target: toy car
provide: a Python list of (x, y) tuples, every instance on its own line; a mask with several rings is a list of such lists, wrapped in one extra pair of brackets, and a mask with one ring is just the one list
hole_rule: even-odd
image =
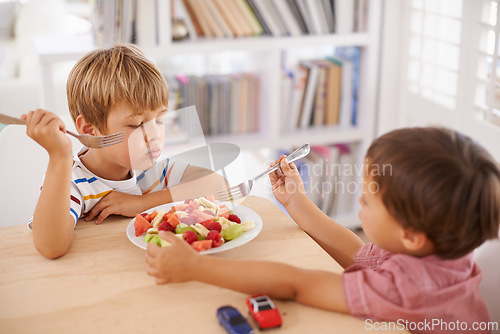
[(247, 305), (249, 309), (249, 312), (254, 319), (258, 325), (260, 329), (265, 329), (270, 328), (277, 327), (281, 326), (282, 322), (282, 318), (278, 310), (272, 301), (268, 296), (264, 295), (258, 295), (247, 298)]
[(234, 334), (252, 334), (254, 333), (253, 329), (247, 321), (241, 314), (238, 310), (231, 306), (221, 306), (217, 311), (217, 317), (221, 326), (225, 329), (227, 333)]

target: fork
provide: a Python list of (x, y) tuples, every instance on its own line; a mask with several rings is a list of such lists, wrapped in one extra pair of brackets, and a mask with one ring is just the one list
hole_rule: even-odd
[[(253, 186), (257, 180), (275, 171), (280, 168), (280, 164), (276, 164), (252, 179), (243, 182), (235, 186), (217, 192), (215, 197), (219, 201), (231, 201), (245, 197), (249, 194)], [(286, 157), (287, 164), (302, 158), (309, 154), (310, 150), (310, 144), (305, 144), (294, 151)]]
[[(123, 142), (125, 138), (125, 134), (124, 131), (117, 133), (109, 135), (103, 136), (96, 136), (81, 134), (77, 134), (66, 129), (66, 133), (78, 139), (81, 143), (87, 147), (92, 148), (100, 148), (109, 146), (117, 144)], [(26, 125), (26, 121), (22, 119), (17, 118), (2, 114), (0, 114), (0, 123), (7, 124), (11, 124)]]

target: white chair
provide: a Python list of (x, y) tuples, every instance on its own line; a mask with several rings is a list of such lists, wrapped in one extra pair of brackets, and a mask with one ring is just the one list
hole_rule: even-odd
[[(44, 148), (27, 136), (25, 126), (15, 125), (9, 125), (0, 132), (0, 217), (0, 227), (27, 224), (33, 214), (40, 191), (48, 161), (48, 155)], [(74, 126), (69, 116), (61, 117), (70, 130), (74, 130)], [(80, 142), (72, 137), (73, 151), (79, 150), (82, 146)]]
[(476, 261), (484, 273), (479, 287), (480, 292), (484, 299), (490, 316), (490, 321), (500, 323), (500, 267), (499, 263), (500, 249), (500, 239), (488, 241), (475, 250), (474, 255)]

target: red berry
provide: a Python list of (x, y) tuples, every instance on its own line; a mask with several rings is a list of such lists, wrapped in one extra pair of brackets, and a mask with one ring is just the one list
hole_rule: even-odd
[(191, 230), (187, 230), (183, 233), (183, 237), (187, 243), (188, 242), (190, 244), (198, 240), (198, 236), (197, 236), (196, 232), (195, 232)]
[(230, 214), (228, 218), (228, 220), (233, 221), (231, 222), (239, 223), (237, 224), (241, 223), (241, 219), (236, 215), (234, 214)]
[(210, 225), (211, 224), (215, 221), (211, 219), (209, 219), (204, 221), (203, 221), (199, 224), (201, 224), (208, 229), (208, 228)]
[(218, 222), (211, 222), (206, 228), (211, 231), (213, 230), (218, 232), (220, 233), (222, 229), (222, 227), (220, 223)]
[(206, 240), (212, 240), (212, 247), (218, 247), (222, 245), (223, 244), (223, 240), (222, 237), (218, 231), (214, 230), (211, 230), (207, 235)]
[(158, 226), (158, 230), (161, 231), (166, 231), (175, 232), (175, 228), (166, 221), (162, 221)]

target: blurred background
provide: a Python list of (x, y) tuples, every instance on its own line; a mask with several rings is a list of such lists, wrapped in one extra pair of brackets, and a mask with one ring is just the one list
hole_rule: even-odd
[[(418, 125), (444, 125), (468, 133), (485, 146), (500, 161), (500, 88), (498, 80), (500, 30), (498, 0), (334, 0), (320, 1), (231, 0), (221, 6), (222, 0), (0, 0), (0, 113), (16, 116), (36, 108), (44, 108), (56, 112), (70, 125), (65, 89), (67, 74), (78, 58), (90, 50), (120, 42), (130, 42), (139, 45), (164, 73), (171, 91), (169, 106), (171, 111), (195, 105), (208, 143), (231, 143), (240, 146), (246, 177), (254, 176), (268, 167), (271, 161), (307, 142), (314, 146), (311, 155), (298, 164), (310, 197), (323, 211), (350, 227), (357, 228), (357, 200), (363, 155), (373, 138), (394, 128)], [(21, 164), (31, 176), (29, 188), (19, 189), (18, 182), (5, 180), (0, 202), (9, 203), (10, 198), (27, 198), (23, 204), (28, 207), (35, 202), (47, 157), (34, 143), (26, 143), (22, 150), (9, 155), (2, 153), (2, 147), (13, 147), (5, 126), (0, 124), (0, 156), (3, 175), (18, 172)], [(258, 183), (252, 194), (273, 200), (268, 179)], [(10, 205), (1, 211), (28, 210)]]

